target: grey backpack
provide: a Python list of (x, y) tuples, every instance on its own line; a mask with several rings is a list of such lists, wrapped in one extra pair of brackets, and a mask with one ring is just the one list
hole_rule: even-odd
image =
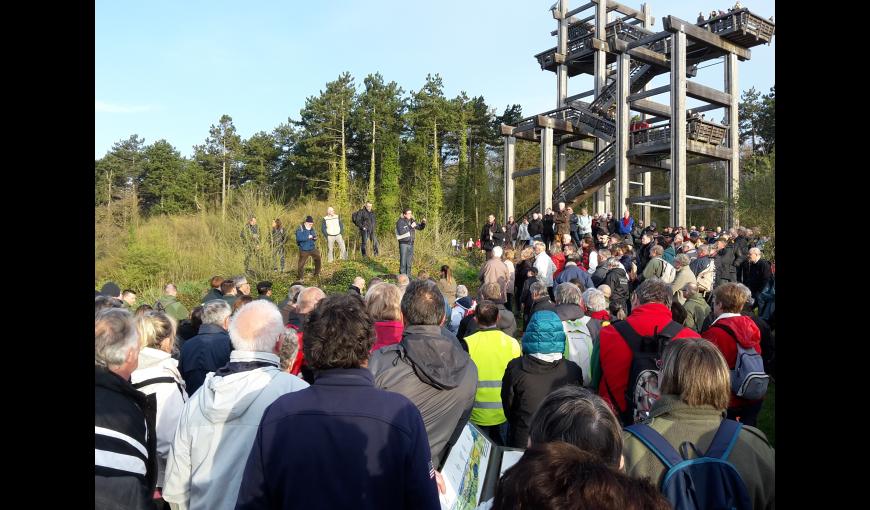
[(737, 355), (734, 369), (731, 370), (731, 380), (732, 392), (737, 396), (745, 399), (754, 400), (762, 399), (766, 394), (770, 378), (765, 372), (763, 360), (760, 354), (753, 348), (744, 348), (736, 339), (736, 335), (731, 328), (723, 324), (717, 323), (710, 327), (720, 327), (735, 339), (737, 350)]

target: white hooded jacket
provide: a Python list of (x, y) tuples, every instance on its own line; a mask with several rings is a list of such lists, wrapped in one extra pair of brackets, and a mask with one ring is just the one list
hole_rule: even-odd
[[(234, 509), (245, 466), (263, 414), (266, 408), (282, 395), (309, 387), (305, 381), (279, 369), (279, 357), (270, 353), (235, 350), (231, 353), (229, 367), (247, 367), (224, 376), (208, 373), (202, 387), (185, 405), (168, 458), (163, 498), (175, 509)], [(249, 363), (267, 365), (251, 369)]]

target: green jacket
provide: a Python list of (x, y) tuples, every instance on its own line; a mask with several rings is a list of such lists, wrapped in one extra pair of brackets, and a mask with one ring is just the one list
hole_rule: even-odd
[[(662, 435), (677, 450), (683, 441), (691, 441), (700, 452), (706, 452), (725, 413), (710, 406), (688, 406), (675, 395), (664, 395), (653, 405), (647, 425)], [(744, 425), (728, 459), (735, 467), (745, 483), (755, 510), (775, 509), (775, 450), (768, 442), (764, 433), (754, 427)], [(635, 478), (647, 477), (659, 488), (666, 471), (663, 462), (633, 435), (623, 431), (625, 473)]]
[(686, 310), (687, 316), (683, 325), (699, 333), (699, 328), (703, 325), (704, 321), (711, 311), (710, 307), (699, 293), (682, 303)]
[(159, 309), (157, 302), (165, 309), (165, 313), (180, 322), (181, 320), (189, 318), (189, 311), (174, 296), (164, 295), (155, 303), (155, 309)]

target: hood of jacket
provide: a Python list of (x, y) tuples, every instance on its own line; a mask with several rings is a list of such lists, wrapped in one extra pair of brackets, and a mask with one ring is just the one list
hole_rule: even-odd
[(405, 356), (413, 362), (415, 371), (418, 377), (425, 383), (440, 389), (453, 389), (461, 383), (468, 365), (471, 361), (469, 354), (462, 349), (458, 342), (443, 335), (440, 326), (430, 325), (409, 325), (404, 328), (401, 344), (405, 352)]
[(759, 328), (750, 317), (740, 315), (736, 316), (721, 318), (717, 319), (713, 324), (721, 324), (726, 326), (732, 330), (736, 336), (736, 339), (741, 346), (747, 349), (751, 348), (759, 344), (761, 339), (761, 334)]
[(212, 372), (207, 375), (202, 387), (197, 393), (202, 401), (200, 407), (205, 417), (213, 423), (224, 423), (242, 416), (271, 381), (275, 377), (280, 373), (278, 356), (270, 353), (243, 351), (232, 351), (229, 366), (235, 363), (261, 363), (268, 362), (271, 366), (263, 366), (249, 370), (231, 373), (222, 376)]
[(584, 317), (585, 314), (580, 306), (576, 304), (567, 303), (557, 304), (555, 308), (557, 314), (561, 321), (575, 320)]
[(474, 300), (471, 296), (466, 296), (455, 301), (455, 304), (461, 307), (466, 310), (468, 310), (472, 308)]
[(145, 347), (140, 352), (137, 370), (145, 369), (163, 365), (169, 365), (173, 367), (177, 367), (177, 360), (172, 359), (170, 353), (157, 349), (149, 347)]
[(522, 338), (522, 351), (527, 354), (534, 353), (560, 353), (564, 351), (565, 347), (565, 335), (562, 323), (558, 315), (554, 312), (547, 310), (541, 310), (533, 314), (524, 334)]

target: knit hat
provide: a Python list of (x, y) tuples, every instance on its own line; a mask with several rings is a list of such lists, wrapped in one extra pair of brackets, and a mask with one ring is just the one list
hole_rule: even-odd
[(105, 296), (118, 297), (121, 293), (121, 289), (116, 283), (112, 282), (106, 282), (101, 289), (101, 294)]
[(313, 217), (309, 215), (305, 217), (305, 223), (314, 223)]

